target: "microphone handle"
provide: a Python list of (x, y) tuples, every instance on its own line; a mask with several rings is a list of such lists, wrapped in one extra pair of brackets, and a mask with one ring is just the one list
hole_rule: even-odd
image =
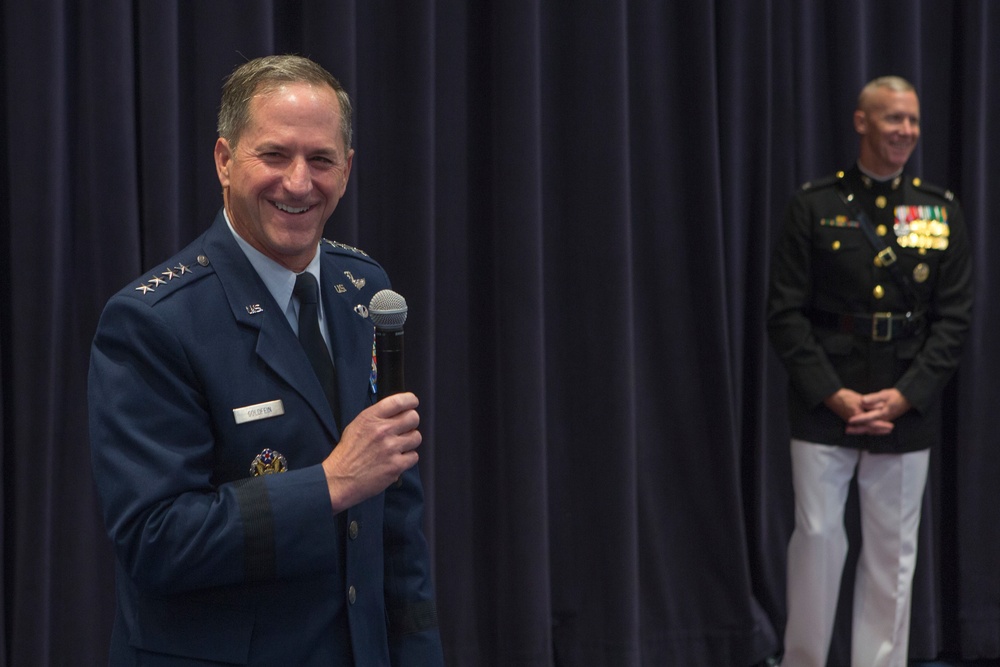
[(377, 362), (377, 393), (379, 400), (387, 396), (405, 391), (403, 355), (403, 330), (391, 331), (376, 328), (375, 333), (376, 356)]

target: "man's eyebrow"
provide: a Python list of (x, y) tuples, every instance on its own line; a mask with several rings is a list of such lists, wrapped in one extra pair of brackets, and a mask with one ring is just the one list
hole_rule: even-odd
[(265, 152), (278, 150), (279, 151), (287, 148), (282, 144), (270, 141), (255, 145), (254, 148), (256, 151)]
[[(270, 141), (266, 141), (255, 146), (254, 150), (261, 152), (278, 151), (280, 152), (289, 150), (288, 145), (278, 142)], [(319, 155), (337, 157), (342, 153), (334, 146), (327, 147), (321, 147), (308, 151), (310, 155)]]

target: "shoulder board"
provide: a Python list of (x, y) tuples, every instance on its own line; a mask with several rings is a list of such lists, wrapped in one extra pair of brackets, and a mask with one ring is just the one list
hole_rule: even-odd
[(324, 238), (321, 240), (329, 246), (338, 249), (361, 255), (365, 257), (369, 257), (367, 253), (355, 247), (336, 241)]
[(199, 255), (187, 261), (182, 262), (175, 259), (152, 270), (139, 277), (138, 284), (130, 284), (124, 291), (151, 303), (158, 301), (181, 288), (194, 283), (202, 277), (214, 273), (214, 269), (205, 255)]
[(800, 186), (800, 191), (812, 191), (832, 186), (838, 183), (844, 178), (844, 171), (838, 171), (836, 173), (819, 179), (806, 182)]
[(931, 184), (924, 182), (920, 177), (913, 177), (910, 181), (913, 187), (918, 190), (939, 196), (948, 201), (953, 201), (955, 197), (954, 193), (947, 189)]
[(324, 238), (322, 241), (322, 246), (325, 251), (332, 252), (359, 260), (368, 262), (374, 264), (378, 263), (361, 249), (336, 241), (331, 240)]

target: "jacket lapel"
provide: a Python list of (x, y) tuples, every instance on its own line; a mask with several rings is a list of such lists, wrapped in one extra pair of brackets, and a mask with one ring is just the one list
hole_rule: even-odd
[(234, 317), (241, 325), (258, 331), (256, 352), (261, 360), (305, 399), (330, 433), (335, 442), (339, 440), (340, 432), (320, 383), (284, 314), (234, 239), (221, 211), (205, 238), (204, 251), (220, 280)]
[[(345, 277), (345, 270), (335, 254), (325, 252), (321, 251), (322, 300), (337, 372), (338, 391), (342, 401), (344, 418), (348, 420), (370, 404), (371, 353), (374, 341), (374, 330), (370, 321), (365, 315), (358, 313), (358, 305), (367, 305), (366, 297), (369, 291), (358, 287)], [(338, 285), (344, 286), (341, 290), (336, 289)]]

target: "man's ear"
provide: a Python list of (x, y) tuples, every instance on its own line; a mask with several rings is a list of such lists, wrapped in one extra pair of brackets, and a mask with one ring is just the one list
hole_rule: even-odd
[(867, 133), (867, 115), (863, 110), (857, 109), (854, 113), (853, 117), (854, 127), (856, 131), (859, 135), (863, 135)]
[(229, 186), (230, 176), (229, 172), (232, 160), (232, 154), (229, 142), (225, 138), (219, 137), (215, 145), (214, 152), (214, 158), (218, 177), (221, 184), (224, 188)]

